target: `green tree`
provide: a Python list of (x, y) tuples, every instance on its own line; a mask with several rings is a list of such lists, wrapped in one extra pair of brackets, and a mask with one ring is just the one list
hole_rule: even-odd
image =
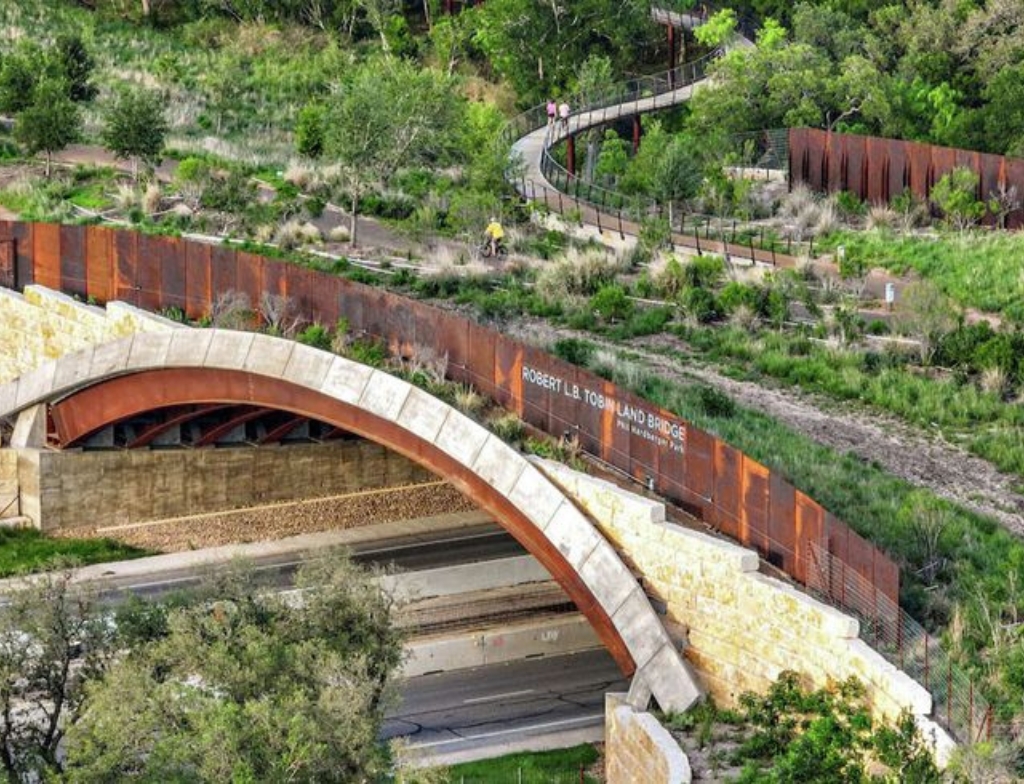
[(307, 157), (316, 159), (321, 157), (324, 151), (324, 143), (326, 119), (326, 108), (321, 102), (312, 102), (303, 107), (298, 116), (295, 131), (296, 148), (299, 154)]
[(442, 160), (455, 139), (455, 132), (464, 108), (449, 79), (427, 69), (421, 69), (403, 60), (389, 58), (385, 60), (368, 62), (357, 69), (351, 80), (329, 108), (329, 121), (324, 154), (340, 163), (342, 180), (351, 204), (350, 238), (353, 244), (357, 243), (357, 216), (359, 201), (374, 185), (382, 185), (397, 170), (417, 163)]
[(39, 47), (33, 44), (20, 44), (15, 51), (4, 57), (0, 71), (0, 111), (9, 114), (17, 114), (32, 104), (36, 85), (45, 69), (44, 57)]
[(45, 176), (49, 177), (51, 172), (52, 155), (68, 146), (80, 136), (81, 119), (76, 105), (68, 98), (63, 84), (48, 79), (40, 84), (33, 91), (31, 104), (17, 114), (14, 132), (15, 137), (30, 156), (45, 152)]
[(57, 38), (53, 54), (55, 68), (64, 80), (67, 88), (69, 97), (76, 102), (88, 101), (95, 97), (97, 90), (90, 80), (94, 66), (94, 61), (80, 36), (76, 35), (62, 35)]
[(101, 137), (104, 146), (119, 158), (132, 160), (132, 179), (138, 179), (139, 163), (156, 164), (162, 151), (168, 128), (160, 96), (156, 93), (139, 88), (124, 88), (117, 94), (104, 113)]
[(715, 13), (708, 18), (705, 23), (696, 28), (694, 35), (698, 42), (708, 47), (717, 47), (725, 45), (731, 42), (738, 25), (736, 11), (728, 7)]
[(935, 184), (929, 196), (932, 203), (941, 210), (947, 223), (962, 233), (981, 218), (985, 212), (985, 203), (977, 198), (978, 177), (972, 170), (962, 167), (958, 167), (944, 175)]
[(921, 280), (905, 287), (901, 293), (895, 312), (894, 324), (898, 331), (916, 338), (920, 344), (920, 357), (923, 364), (930, 363), (943, 337), (956, 328), (958, 314), (952, 301), (930, 280)]
[(385, 772), (388, 758), (378, 739), (391, 677), (401, 659), (401, 638), (390, 624), (390, 600), (370, 574), (353, 565), (343, 554), (334, 553), (302, 567), (298, 579), (301, 599), (293, 602), (274, 594), (262, 594), (246, 572), (219, 579), (201, 601), (171, 610), (141, 626), (140, 642), (99, 681), (92, 682), (79, 720), (67, 735), (67, 779), (72, 782), (145, 781), (239, 781), (344, 782), (375, 780)]
[(103, 673), (117, 648), (111, 626), (101, 616), (95, 592), (72, 584), (70, 571), (62, 570), (33, 578), (5, 595), (6, 605), (0, 613), (0, 761), (10, 781), (42, 780), (60, 771), (59, 750), (68, 728), (77, 721), (87, 681)]

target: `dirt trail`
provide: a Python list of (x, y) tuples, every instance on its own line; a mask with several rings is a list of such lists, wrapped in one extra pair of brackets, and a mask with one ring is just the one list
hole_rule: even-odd
[(686, 383), (700, 382), (720, 390), (742, 406), (765, 414), (819, 443), (877, 464), (890, 473), (971, 510), (995, 519), (1016, 535), (1024, 536), (1024, 496), (1016, 489), (1023, 484), (1020, 478), (999, 472), (994, 466), (933, 434), (924, 433), (896, 418), (789, 389), (768, 387), (755, 383), (728, 378), (710, 368), (693, 363), (683, 364), (658, 352), (669, 345), (685, 352), (685, 344), (664, 334), (621, 345), (604, 341), (588, 333), (574, 333), (532, 320), (509, 325), (505, 330), (511, 336), (544, 346), (570, 335), (590, 341), (612, 350), (626, 348), (642, 357), (646, 365), (663, 377)]

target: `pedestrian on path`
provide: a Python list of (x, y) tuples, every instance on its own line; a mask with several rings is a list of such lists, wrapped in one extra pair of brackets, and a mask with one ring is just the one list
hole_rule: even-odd
[(556, 120), (557, 106), (554, 98), (549, 98), (546, 105), (547, 120), (549, 128), (553, 126)]
[(569, 104), (565, 100), (558, 106), (558, 112), (562, 132), (568, 132), (568, 122), (571, 112)]

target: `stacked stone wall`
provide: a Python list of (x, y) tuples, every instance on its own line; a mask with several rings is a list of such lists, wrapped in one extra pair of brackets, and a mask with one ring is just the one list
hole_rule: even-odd
[(18, 517), (20, 513), (18, 486), (18, 456), (14, 451), (0, 449), (0, 519), (8, 519)]
[(858, 638), (858, 622), (780, 580), (760, 574), (758, 554), (724, 540), (666, 522), (664, 504), (626, 492), (617, 486), (573, 471), (560, 464), (544, 461), (543, 469), (589, 513), (629, 566), (640, 575), (647, 594), (664, 603), (666, 625), (686, 645), (684, 653), (719, 706), (732, 707), (744, 691), (765, 692), (783, 670), (795, 670), (816, 688), (854, 675), (866, 685), (870, 704), (878, 716), (892, 718), (905, 708), (922, 717), (930, 713), (932, 698), (925, 689)]
[(670, 733), (649, 713), (634, 710), (625, 700), (625, 695), (610, 693), (605, 696), (605, 774), (609, 784), (628, 784), (632, 782), (644, 782), (648, 784), (689, 784), (692, 779), (691, 770), (686, 756)]
[(0, 384), (12, 380), (47, 361), (98, 343), (103, 343), (138, 331), (162, 331), (181, 326), (128, 305), (115, 302), (106, 310), (79, 302), (63, 294), (38, 286), (29, 285), (23, 294), (0, 288), (0, 360)]
[[(122, 525), (152, 520), (207, 513), (271, 503), (337, 495), (362, 490), (428, 481), (436, 477), (407, 458), (369, 441), (355, 440), (315, 444), (187, 450), (117, 450), (93, 452), (18, 450), (23, 511), (45, 530)], [(16, 450), (0, 450), (0, 460), (9, 460)]]

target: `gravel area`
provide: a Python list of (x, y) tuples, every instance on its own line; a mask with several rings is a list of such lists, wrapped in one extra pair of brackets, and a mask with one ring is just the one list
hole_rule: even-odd
[(271, 540), (301, 534), (358, 527), (434, 515), (475, 510), (476, 506), (449, 484), (442, 482), (427, 483), (351, 494), (149, 522), (114, 528), (76, 528), (63, 530), (60, 535), (77, 538), (90, 537), (107, 537), (141, 548), (164, 553), (192, 550), (231, 544)]

